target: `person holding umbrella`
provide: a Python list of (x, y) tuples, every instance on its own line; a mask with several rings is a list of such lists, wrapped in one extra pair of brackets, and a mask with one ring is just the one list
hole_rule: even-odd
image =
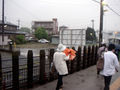
[(62, 89), (63, 81), (62, 79), (64, 78), (62, 77), (68, 74), (68, 70), (66, 62), (66, 60), (69, 60), (69, 54), (67, 57), (63, 51), (66, 49), (66, 46), (62, 44), (59, 44), (57, 50), (54, 54), (53, 58), (53, 62), (58, 73), (58, 79), (57, 83), (56, 90), (58, 90)]
[[(67, 47), (65, 45), (61, 44), (59, 44), (57, 48), (57, 51), (54, 53), (53, 60), (54, 65), (58, 73), (58, 79), (57, 83), (56, 90), (62, 90), (63, 82), (63, 76), (66, 76), (68, 74), (68, 70), (66, 62), (68, 59), (69, 61), (71, 56), (70, 53), (69, 55), (70, 51), (73, 51), (71, 50), (70, 50), (66, 48)], [(63, 52), (66, 50), (67, 49), (67, 51), (65, 52), (67, 53)], [(68, 54), (66, 56), (66, 53)]]

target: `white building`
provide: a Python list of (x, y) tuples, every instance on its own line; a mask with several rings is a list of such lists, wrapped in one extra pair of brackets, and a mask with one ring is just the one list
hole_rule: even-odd
[(84, 29), (61, 29), (60, 32), (59, 36), (60, 35), (59, 43), (61, 43), (67, 46), (68, 47), (73, 48), (71, 47), (75, 47), (76, 50), (79, 46), (84, 46), (86, 43), (86, 30)]

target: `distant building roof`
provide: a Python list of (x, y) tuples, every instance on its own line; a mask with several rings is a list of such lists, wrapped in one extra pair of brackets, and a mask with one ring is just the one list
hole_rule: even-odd
[(60, 26), (60, 28), (69, 28), (67, 26), (63, 25), (64, 26)]
[[(26, 33), (25, 32), (21, 32), (14, 30), (10, 31), (12, 30), (4, 30), (4, 34), (20, 34), (25, 35)], [(0, 29), (0, 34), (2, 34), (2, 31)]]
[[(17, 26), (16, 27), (18, 26), (10, 22), (4, 22), (5, 25)], [(2, 20), (0, 20), (0, 26), (2, 24)]]
[(57, 18), (53, 18), (52, 21), (32, 21), (35, 23), (54, 23), (52, 22), (57, 21)]
[(64, 26), (60, 26), (59, 29), (59, 30), (68, 29), (68, 27), (63, 25)]
[(53, 21), (32, 21), (35, 23), (53, 23)]
[(52, 37), (59, 37), (59, 35), (52, 35)]

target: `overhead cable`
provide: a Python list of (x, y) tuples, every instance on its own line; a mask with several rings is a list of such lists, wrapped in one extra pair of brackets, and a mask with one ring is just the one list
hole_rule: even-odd
[[(119, 14), (114, 10), (107, 4), (108, 5), (104, 5), (107, 7), (113, 12), (117, 15), (120, 16), (120, 14)], [(100, 2), (96, 0), (91, 0), (93, 1), (100, 4)]]

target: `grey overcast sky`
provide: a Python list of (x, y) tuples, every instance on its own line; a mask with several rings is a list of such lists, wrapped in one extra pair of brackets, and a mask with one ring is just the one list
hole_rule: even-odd
[[(31, 22), (35, 20), (40, 21), (38, 20), (47, 21), (52, 20), (52, 18), (57, 18), (59, 26), (64, 25), (65, 25), (71, 28), (85, 28), (93, 26), (91, 20), (94, 19), (94, 26), (95, 30), (98, 30), (99, 28), (100, 7), (99, 3), (97, 3), (92, 0), (5, 0), (5, 13), (6, 21), (13, 22), (11, 23), (17, 24), (17, 22), (18, 18), (21, 22), (21, 27), (30, 27), (31, 29)], [(104, 31), (120, 31), (120, 16), (117, 15), (107, 8), (105, 6), (104, 8), (108, 10), (108, 11), (104, 13)], [(120, 14), (120, 0), (104, 0), (108, 5), (118, 13)], [(2, 19), (2, 0), (0, 0), (0, 19)], [(99, 1), (100, 3), (100, 0), (96, 0)]]

